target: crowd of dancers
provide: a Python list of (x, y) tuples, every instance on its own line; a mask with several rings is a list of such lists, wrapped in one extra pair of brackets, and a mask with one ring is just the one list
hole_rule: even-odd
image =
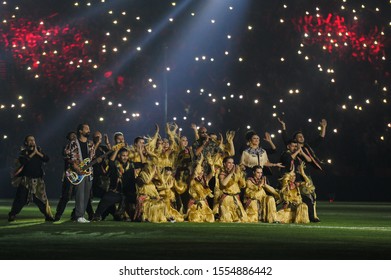
[[(266, 149), (260, 146), (261, 138), (254, 130), (246, 133), (247, 146), (239, 153), (240, 161), (235, 163), (234, 131), (226, 132), (225, 137), (208, 132), (206, 127), (192, 125), (194, 132), (194, 140), (191, 146), (187, 137), (180, 134), (178, 127), (175, 123), (168, 123), (165, 127), (166, 138), (162, 138), (160, 128), (156, 125), (155, 134), (150, 137), (141, 136), (135, 138), (132, 145), (128, 145), (123, 134), (119, 132), (115, 133), (111, 144), (108, 136), (96, 130), (89, 141), (91, 134), (89, 124), (79, 124), (75, 132), (67, 133), (67, 143), (63, 149), (64, 165), (61, 196), (53, 216), (46, 193), (43, 165), (49, 158), (36, 143), (34, 135), (27, 135), (24, 140), (24, 147), (19, 156), (17, 166), (12, 175), (12, 184), (17, 188), (15, 198), (8, 216), (8, 221), (13, 222), (24, 206), (31, 202), (35, 203), (44, 215), (46, 221), (59, 221), (66, 208), (68, 201), (74, 197), (75, 205), (70, 218), (79, 223), (99, 222), (111, 216), (117, 221), (148, 222), (154, 223), (171, 222), (186, 222), (299, 223), (320, 222), (316, 210), (316, 196), (314, 184), (308, 174), (308, 166), (322, 171), (322, 163), (316, 156), (311, 146), (318, 144), (324, 139), (327, 125), (326, 119), (321, 120), (319, 137), (312, 143), (307, 143), (301, 131), (294, 133), (292, 137), (288, 137), (285, 122), (279, 118), (282, 129), (282, 136), (286, 146), (277, 163), (270, 162), (268, 154), (278, 151), (268, 132), (263, 139), (271, 146)], [(272, 187), (269, 178), (272, 169), (277, 169), (279, 176), (278, 184)], [(93, 198), (101, 198), (94, 211), (92, 203)]]

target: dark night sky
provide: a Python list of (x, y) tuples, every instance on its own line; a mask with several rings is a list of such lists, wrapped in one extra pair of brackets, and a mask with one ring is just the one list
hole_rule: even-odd
[[(162, 126), (165, 119), (176, 122), (192, 140), (190, 124), (206, 125), (210, 131), (225, 133), (229, 128), (238, 132), (235, 140), (237, 151), (245, 144), (244, 135), (249, 126), (260, 134), (267, 131), (275, 135), (274, 141), (278, 147), (278, 153), (271, 156), (271, 161), (276, 162), (284, 148), (279, 131), (277, 116), (285, 119), (290, 133), (301, 129), (309, 139), (318, 134), (318, 123), (323, 118), (328, 120), (326, 140), (316, 151), (325, 162), (325, 172), (312, 174), (320, 199), (328, 199), (332, 193), (336, 200), (366, 200), (389, 201), (391, 197), (391, 165), (387, 159), (390, 155), (391, 99), (390, 59), (391, 5), (388, 1), (252, 1), (248, 0), (176, 1), (151, 0), (127, 1), (86, 1), (24, 0), (0, 4), (1, 33), (0, 44), (0, 123), (0, 162), (1, 178), (0, 197), (13, 197), (14, 191), (9, 184), (9, 172), (25, 135), (32, 133), (36, 136), (38, 144), (50, 155), (51, 161), (46, 167), (48, 196), (53, 200), (59, 197), (62, 168), (61, 149), (65, 142), (65, 134), (82, 122), (89, 123), (92, 131), (99, 130), (111, 135), (116, 131), (123, 131), (130, 144), (135, 136), (153, 133), (155, 122)], [(165, 95), (168, 100), (165, 114)]]

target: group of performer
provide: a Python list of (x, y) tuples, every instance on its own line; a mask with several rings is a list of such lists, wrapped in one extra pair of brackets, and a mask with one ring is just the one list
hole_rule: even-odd
[[(316, 193), (311, 177), (306, 173), (308, 165), (321, 170), (322, 164), (299, 130), (289, 139), (284, 120), (278, 119), (282, 126), (282, 135), (286, 148), (282, 153), (278, 163), (269, 162), (268, 154), (278, 151), (269, 133), (265, 133), (265, 140), (270, 147), (266, 149), (260, 146), (261, 138), (254, 130), (246, 133), (247, 147), (241, 152), (240, 163), (235, 163), (234, 131), (228, 131), (225, 136), (208, 133), (207, 128), (193, 126), (195, 141), (190, 145), (187, 137), (180, 134), (178, 127), (175, 123), (166, 123), (165, 132), (168, 138), (162, 138), (158, 125), (152, 137), (136, 137), (132, 145), (128, 145), (123, 134), (119, 132), (115, 133), (113, 138), (114, 142), (110, 143), (108, 136), (96, 131), (90, 141), (90, 128), (88, 124), (79, 124), (75, 132), (69, 132), (66, 137), (67, 143), (63, 149), (64, 167), (61, 196), (54, 215), (52, 214), (45, 188), (43, 165), (50, 158), (37, 146), (34, 135), (25, 136), (24, 147), (20, 154), (17, 167), (14, 172), (12, 182), (17, 189), (15, 198), (8, 216), (9, 222), (13, 222), (24, 206), (31, 202), (35, 202), (47, 221), (59, 221), (70, 199), (75, 198), (75, 207), (72, 212), (71, 219), (80, 223), (105, 220), (110, 214), (117, 221), (150, 222), (154, 223), (169, 222), (238, 222), (299, 223), (320, 222), (316, 210)], [(327, 122), (323, 119), (320, 123), (320, 133), (314, 144), (321, 142), (325, 136)], [(280, 176), (278, 185), (271, 186), (269, 177), (273, 168)], [(92, 204), (92, 198), (101, 198), (94, 212)]]

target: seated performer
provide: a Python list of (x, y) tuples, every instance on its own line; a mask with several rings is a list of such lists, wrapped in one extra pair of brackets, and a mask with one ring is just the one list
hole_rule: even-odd
[(190, 177), (189, 190), (190, 198), (188, 206), (187, 215), (186, 215), (189, 222), (213, 222), (215, 221), (213, 212), (209, 206), (207, 201), (207, 197), (214, 198), (211, 190), (208, 186), (209, 181), (214, 175), (214, 170), (205, 177), (204, 171), (202, 167), (203, 163), (203, 155), (201, 154), (199, 160)]
[[(183, 222), (184, 218), (182, 214), (178, 212), (175, 208), (176, 200), (176, 195), (179, 188), (177, 183), (172, 173), (172, 167), (164, 167), (162, 174), (158, 176), (160, 183), (157, 183), (157, 187), (159, 194), (165, 202), (166, 206), (166, 217), (168, 221), (173, 222)], [(179, 189), (182, 193), (183, 190)]]
[(281, 192), (282, 197), (283, 201), (283, 208), (277, 212), (277, 219), (282, 223), (310, 223), (308, 212), (308, 208), (306, 204), (302, 200), (300, 190), (300, 183), (296, 182), (296, 175), (294, 171), (287, 173), (280, 179), (282, 187)]
[(136, 207), (135, 220), (137, 221), (158, 223), (163, 222), (168, 222), (165, 214), (166, 206), (164, 200), (160, 196), (156, 187), (157, 181), (161, 182), (160, 181), (157, 174), (158, 170), (157, 166), (151, 163), (145, 163), (139, 175), (136, 180), (137, 196), (137, 203)]
[(215, 173), (215, 181), (213, 193), (214, 194), (213, 205), (212, 209), (216, 220), (218, 220), (220, 215), (219, 202), (221, 195), (223, 194), (220, 187), (220, 183), (218, 179), (221, 172), (223, 168), (223, 159), (227, 156), (235, 156), (235, 150), (233, 140), (235, 136), (235, 131), (226, 131), (226, 144), (221, 133), (220, 134), (220, 140), (218, 141), (221, 150), (213, 156), (209, 154), (207, 156), (208, 165), (213, 166)]
[(220, 196), (219, 202), (219, 206), (220, 222), (247, 222), (248, 220), (247, 214), (240, 200), (240, 189), (245, 187), (245, 175), (239, 166), (235, 166), (233, 157), (228, 156), (224, 158), (223, 163), (223, 169), (219, 175), (219, 183), (222, 194)]
[[(326, 132), (327, 122), (324, 118), (319, 122), (320, 128), (320, 134), (316, 138), (309, 141), (305, 138), (302, 131), (298, 131), (294, 133), (293, 137), (298, 144), (298, 148), (300, 151), (298, 158), (308, 164), (306, 166), (312, 166), (312, 168), (319, 171), (323, 171), (322, 165), (322, 161), (318, 158), (313, 149), (316, 146), (323, 142), (325, 137)], [(301, 194), (303, 202), (307, 204), (309, 211), (309, 217), (311, 222), (320, 222), (319, 218), (317, 217), (314, 209), (315, 205), (315, 200), (316, 196), (313, 190), (313, 195), (306, 195), (303, 193)], [(287, 143), (288, 136), (287, 135), (286, 125), (284, 121), (280, 119), (278, 119), (282, 126), (282, 136), (285, 143)], [(303, 186), (306, 182), (308, 185), (309, 175), (306, 180), (300, 173), (297, 175), (297, 179), (303, 183)], [(296, 165), (296, 171), (301, 169)]]
[(302, 179), (304, 180), (300, 182), (299, 186), (303, 202), (307, 204), (310, 222), (314, 222), (315, 223), (320, 222), (320, 220), (318, 216), (317, 217), (316, 204), (316, 198), (315, 187), (310, 177), (306, 175), (304, 171), (305, 165), (303, 162), (299, 167), (299, 171)]
[(253, 166), (253, 175), (247, 179), (246, 183), (245, 196), (245, 207), (249, 222), (261, 222), (273, 223), (278, 222), (276, 215), (277, 212), (276, 207), (276, 203), (275, 199), (279, 200), (280, 196), (276, 190), (272, 187), (266, 184), (266, 178), (262, 176), (264, 172), (260, 166)]
[(109, 208), (113, 206), (117, 203), (119, 203), (119, 207), (115, 214), (115, 217), (120, 217), (125, 213), (125, 203), (127, 199), (130, 204), (135, 205), (136, 199), (135, 181), (134, 170), (139, 167), (137, 165), (129, 160), (129, 152), (125, 147), (120, 149), (115, 149), (110, 158), (109, 163), (109, 168), (108, 172), (110, 179), (110, 186), (108, 191), (104, 194), (97, 207), (93, 220), (96, 221), (100, 221), (104, 212)]

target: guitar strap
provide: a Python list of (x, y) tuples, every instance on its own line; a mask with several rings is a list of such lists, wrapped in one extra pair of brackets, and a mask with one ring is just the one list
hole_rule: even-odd
[[(81, 147), (78, 139), (76, 139), (76, 143), (78, 148), (79, 154), (79, 158), (81, 164), (83, 161)], [(89, 149), (88, 140), (87, 143), (87, 153), (89, 153)], [(89, 175), (90, 180), (92, 180), (93, 179), (92, 174), (91, 172), (91, 175)]]
[(80, 144), (78, 139), (76, 139), (76, 143), (78, 148), (79, 153), (79, 157), (80, 163), (83, 162), (82, 153)]

